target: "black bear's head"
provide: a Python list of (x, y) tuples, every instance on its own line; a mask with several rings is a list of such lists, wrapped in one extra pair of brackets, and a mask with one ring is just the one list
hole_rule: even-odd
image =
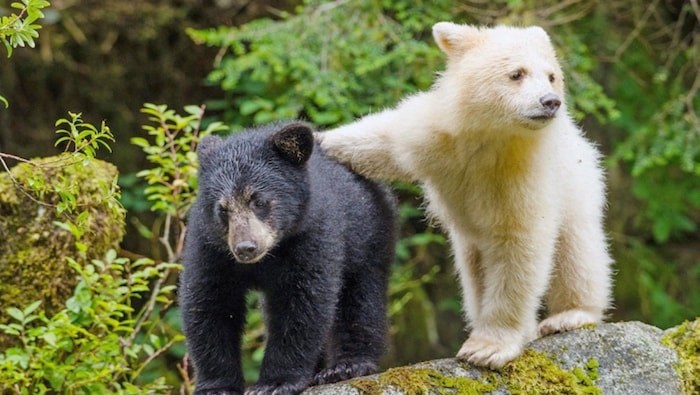
[(256, 263), (265, 257), (280, 241), (294, 232), (303, 219), (309, 194), (307, 164), (313, 151), (313, 130), (305, 124), (297, 122), (282, 124), (274, 124), (236, 134), (226, 139), (210, 136), (203, 138), (197, 151), (200, 164), (198, 205), (208, 217), (218, 245), (228, 250), (239, 263)]

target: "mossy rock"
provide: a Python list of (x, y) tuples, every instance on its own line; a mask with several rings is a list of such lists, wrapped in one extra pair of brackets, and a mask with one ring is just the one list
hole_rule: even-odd
[(666, 331), (662, 341), (666, 345), (674, 349), (678, 354), (679, 360), (675, 367), (682, 380), (683, 390), (685, 394), (700, 394), (700, 318), (697, 318), (693, 321), (689, 321)]
[[(77, 281), (75, 272), (67, 265), (66, 258), (70, 257), (81, 263), (103, 257), (108, 250), (118, 246), (124, 234), (125, 211), (108, 192), (114, 188), (118, 172), (114, 165), (95, 159), (85, 163), (72, 161), (65, 155), (33, 160), (36, 165), (22, 163), (12, 168), (10, 173), (0, 172), (0, 260), (0, 323), (8, 321), (6, 309), (12, 306), (21, 308), (37, 300), (41, 300), (43, 309), (49, 314), (56, 311), (71, 294)], [(58, 214), (55, 206), (61, 201), (57, 193), (51, 192), (56, 184), (76, 186), (77, 211), (89, 213), (87, 223), (89, 230), (82, 235), (80, 242), (87, 246), (87, 251), (81, 255), (76, 246), (76, 240), (70, 232), (57, 226), (54, 222), (65, 222), (70, 219), (75, 220), (76, 215)], [(19, 188), (15, 181), (26, 191), (28, 181), (45, 185), (43, 196), (33, 198), (48, 205), (39, 204)]]
[[(444, 359), (424, 362), (410, 366), (390, 369), (380, 374), (359, 378), (336, 384), (313, 387), (305, 391), (304, 395), (419, 395), (427, 394), (446, 395), (450, 394), (461, 395), (495, 394), (499, 395), (532, 394), (546, 395), (606, 394), (635, 395), (640, 394), (687, 395), (696, 394), (697, 387), (683, 385), (680, 378), (685, 374), (676, 372), (673, 366), (679, 366), (679, 353), (662, 343), (663, 330), (637, 322), (621, 323), (607, 323), (542, 338), (531, 343), (522, 356), (508, 364), (499, 371), (477, 368), (456, 359)], [(683, 333), (672, 338), (681, 349), (693, 351), (696, 359), (683, 365), (688, 378), (697, 376), (697, 339), (686, 334), (697, 331), (697, 327), (691, 331), (686, 328)]]

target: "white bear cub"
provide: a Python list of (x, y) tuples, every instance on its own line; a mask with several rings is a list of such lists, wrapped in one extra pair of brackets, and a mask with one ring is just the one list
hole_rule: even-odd
[[(412, 180), (422, 183), (428, 203), (428, 213), (448, 232), (462, 286), (465, 312), (472, 331), (456, 356), (480, 366), (498, 368), (520, 355), (526, 342), (543, 335), (578, 328), (586, 324), (600, 322), (610, 301), (610, 259), (603, 227), (605, 196), (604, 177), (599, 163), (600, 153), (584, 137), (567, 112), (562, 71), (547, 33), (539, 27), (518, 28), (502, 26), (487, 28), (441, 22), (432, 27), (434, 38), (447, 57), (447, 67), (430, 90), (407, 98), (395, 108), (367, 116), (351, 124), (316, 136), (327, 153), (368, 177), (390, 180)], [(537, 325), (537, 312), (544, 298), (549, 316)]]

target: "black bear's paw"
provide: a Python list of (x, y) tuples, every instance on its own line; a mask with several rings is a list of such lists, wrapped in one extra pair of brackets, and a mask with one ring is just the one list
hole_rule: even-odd
[(195, 395), (242, 395), (241, 391), (237, 390), (230, 389), (224, 388), (216, 388), (218, 389), (213, 389), (199, 390), (195, 391)]
[(314, 376), (313, 385), (329, 384), (338, 382), (361, 376), (369, 375), (377, 372), (378, 368), (376, 363), (369, 361), (356, 361), (352, 362), (341, 362), (331, 367), (322, 370)]
[(273, 384), (258, 383), (246, 389), (244, 395), (297, 395), (310, 386), (307, 380), (302, 382), (291, 383)]

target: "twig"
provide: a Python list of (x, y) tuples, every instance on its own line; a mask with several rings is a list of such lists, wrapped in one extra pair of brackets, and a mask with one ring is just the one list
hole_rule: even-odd
[(698, 0), (690, 0), (691, 7), (697, 19), (700, 21), (700, 6), (698, 2)]
[(19, 14), (15, 16), (15, 18), (11, 20), (6, 24), (4, 26), (0, 26), (0, 32), (3, 36), (8, 35), (8, 33), (4, 33), (3, 30), (9, 30), (9, 26), (11, 26), (21, 19), (27, 10), (28, 6), (25, 6), (20, 12)]
[(178, 363), (176, 366), (183, 380), (183, 382), (180, 388), (180, 395), (191, 395), (192, 384), (189, 373), (189, 360), (187, 352), (182, 359), (182, 364)]
[(348, 2), (348, 0), (336, 0), (336, 1), (325, 3), (320, 6), (312, 13), (312, 17), (316, 18), (317, 17), (321, 14), (327, 12)]
[(168, 214), (166, 217), (164, 227), (163, 235), (159, 239), (159, 240), (166, 250), (168, 255), (168, 262), (175, 262), (175, 254), (170, 243), (170, 233), (171, 221), (172, 215)]
[(198, 139), (196, 138), (199, 134), (202, 120), (206, 109), (206, 107), (203, 103), (200, 107), (200, 111), (199, 116), (197, 123), (193, 132), (194, 138), (191, 143), (190, 148), (191, 151), (194, 151), (196, 147), (196, 141), (198, 141)]
[(541, 10), (538, 13), (542, 19), (545, 19), (551, 15), (577, 3), (579, 3), (583, 0), (567, 0), (556, 3), (551, 6)]
[(692, 86), (689, 90), (687, 94), (685, 95), (683, 100), (686, 105), (687, 109), (689, 115), (696, 124), (700, 124), (700, 120), (695, 112), (694, 105), (694, 101), (700, 89), (700, 75), (696, 75), (695, 79)]
[(502, 18), (507, 13), (503, 10), (489, 10), (481, 7), (477, 7), (467, 4), (462, 4), (459, 9), (472, 14), (492, 19)]
[(169, 349), (176, 341), (175, 339), (171, 339), (169, 342), (148, 357), (135, 372), (131, 377), (138, 377), (144, 368), (151, 362), (156, 358), (161, 355)]
[(0, 162), (10, 178), (14, 186), (23, 194), (31, 200), (36, 203), (43, 206), (50, 207), (56, 207), (57, 205), (52, 204), (44, 202), (39, 200), (33, 196), (23, 187), (21, 185), (17, 179), (13, 176), (7, 164), (1, 155), (0, 158)]
[(648, 6), (646, 10), (641, 19), (632, 32), (627, 37), (620, 47), (618, 47), (613, 58), (614, 61), (618, 61), (622, 55), (641, 32), (649, 18), (658, 5), (659, 0), (654, 0), (654, 2)]
[(594, 3), (585, 3), (579, 10), (552, 20), (547, 23), (548, 26), (557, 26), (562, 25), (581, 19), (589, 13), (594, 8)]
[(17, 156), (10, 154), (0, 152), (0, 158), (7, 158), (19, 161), (19, 162), (28, 163), (33, 166), (38, 166), (38, 165), (27, 159)]
[(132, 344), (143, 326), (145, 322), (152, 313), (156, 304), (158, 295), (163, 284), (170, 276), (171, 270), (167, 268), (154, 284), (144, 312), (139, 316), (132, 332), (123, 345), (125, 348)]

